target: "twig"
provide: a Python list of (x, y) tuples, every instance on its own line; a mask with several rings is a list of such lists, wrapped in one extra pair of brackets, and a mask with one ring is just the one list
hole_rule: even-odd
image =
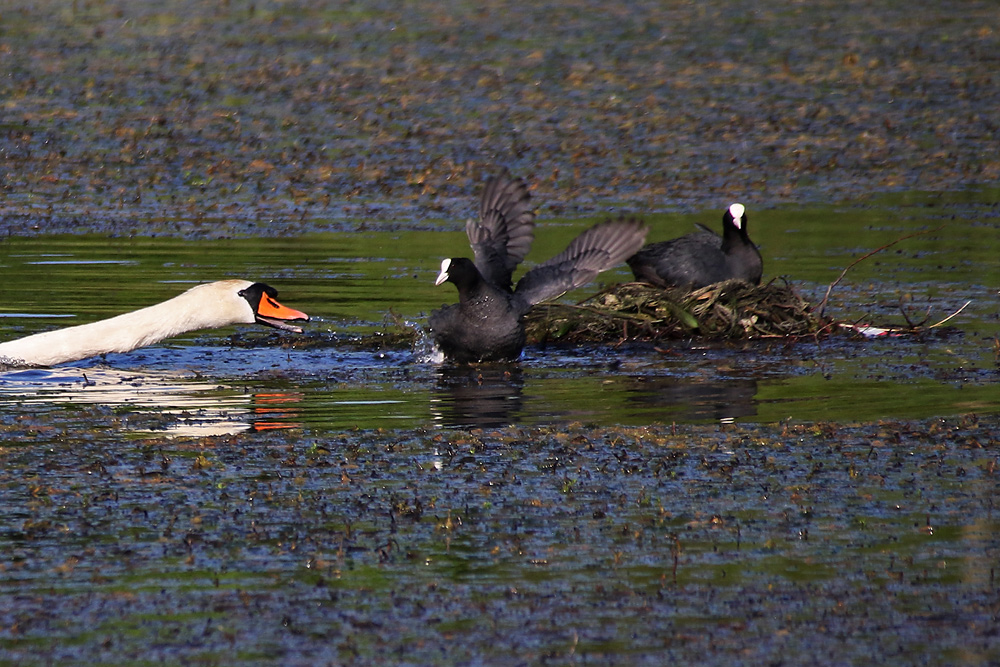
[(941, 325), (960, 314), (967, 306), (971, 304), (971, 300), (966, 302), (963, 306), (953, 313), (940, 321), (934, 324), (929, 326), (928, 329), (937, 327)]
[(873, 250), (856, 259), (844, 269), (838, 278), (829, 285), (822, 301), (818, 305), (819, 311), (819, 317), (823, 317), (828, 300), (833, 289), (846, 275), (853, 267), (871, 256), (889, 248), (902, 241), (918, 236), (938, 231), (944, 228), (944, 224), (933, 229), (916, 232), (899, 238), (887, 244)]
[(930, 319), (931, 307), (929, 305), (923, 319), (919, 322), (915, 323), (911, 320), (906, 311), (904, 303), (904, 298), (900, 296), (899, 303), (899, 308), (902, 315), (908, 326), (911, 330), (915, 330), (927, 322)]

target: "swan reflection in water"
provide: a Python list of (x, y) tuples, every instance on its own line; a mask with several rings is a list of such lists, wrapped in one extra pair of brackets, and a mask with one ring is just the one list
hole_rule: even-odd
[(146, 425), (155, 422), (155, 427), (129, 429), (133, 432), (155, 436), (175, 436), (198, 437), (233, 434), (239, 432), (294, 428), (301, 426), (296, 420), (301, 395), (295, 392), (251, 394), (240, 388), (202, 380), (192, 372), (152, 370), (124, 371), (110, 367), (92, 366), (85, 368), (66, 367), (9, 371), (0, 373), (0, 409), (24, 412), (45, 405), (103, 405), (117, 408), (128, 407), (134, 421)]

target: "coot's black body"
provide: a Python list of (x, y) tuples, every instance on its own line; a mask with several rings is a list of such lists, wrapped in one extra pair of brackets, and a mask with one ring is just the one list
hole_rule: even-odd
[(639, 280), (663, 287), (672, 286), (694, 289), (727, 280), (738, 279), (757, 285), (762, 277), (762, 259), (758, 249), (748, 237), (746, 209), (740, 204), (734, 204), (728, 208), (723, 217), (723, 233), (722, 237), (708, 230), (699, 231), (673, 240), (649, 244), (627, 260), (635, 276)]
[(476, 259), (452, 258), (443, 260), (436, 283), (453, 282), (458, 290), (460, 302), (434, 311), (429, 319), (429, 326), (436, 343), (447, 358), (462, 363), (517, 360), (525, 344), (523, 317), (533, 305), (556, 297), (588, 282), (599, 273), (620, 263), (641, 248), (648, 230), (640, 220), (622, 220), (600, 223), (582, 233), (560, 254), (527, 272), (512, 291), (512, 272), (528, 252), (533, 238), (534, 213), (530, 210), (528, 189), (521, 179), (515, 179), (505, 170), (487, 182), (481, 204), (479, 221), (468, 221), (466, 229)]
[(466, 258), (455, 258), (442, 265), (441, 275), (446, 276), (436, 282), (452, 281), (458, 289), (460, 302), (440, 308), (432, 313), (428, 323), (437, 345), (447, 358), (462, 363), (473, 363), (481, 361), (512, 360), (519, 356), (525, 344), (525, 332), (521, 319), (531, 306), (525, 300), (484, 280), (472, 261)]

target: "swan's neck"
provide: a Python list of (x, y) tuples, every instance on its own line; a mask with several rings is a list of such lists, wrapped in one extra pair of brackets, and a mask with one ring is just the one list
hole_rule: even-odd
[(21, 365), (48, 366), (106, 353), (123, 353), (185, 332), (240, 323), (253, 323), (253, 312), (244, 301), (245, 311), (203, 289), (210, 285), (202, 285), (169, 300), (152, 306), (97, 322), (37, 334), (0, 344), (0, 362)]

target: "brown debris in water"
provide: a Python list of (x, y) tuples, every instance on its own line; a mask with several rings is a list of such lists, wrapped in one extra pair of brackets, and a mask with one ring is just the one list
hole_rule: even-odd
[(775, 280), (760, 286), (734, 280), (690, 291), (674, 288), (665, 289), (641, 283), (619, 284), (573, 305), (554, 303), (535, 308), (525, 317), (529, 341), (594, 342), (629, 339), (654, 340), (696, 336), (713, 339), (737, 339), (815, 335), (829, 329), (830, 321), (816, 314), (811, 304), (802, 299), (789, 283)]

